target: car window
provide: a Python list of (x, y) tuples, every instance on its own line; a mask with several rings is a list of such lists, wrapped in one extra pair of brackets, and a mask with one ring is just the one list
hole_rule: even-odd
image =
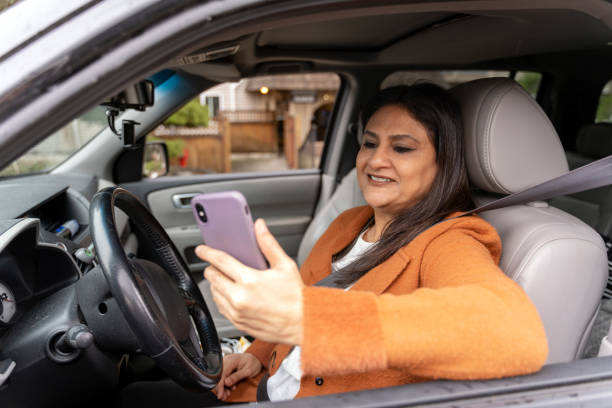
[(107, 127), (106, 107), (99, 106), (92, 109), (81, 116), (47, 137), (24, 154), (0, 171), (0, 177), (5, 176), (25, 175), (35, 173), (47, 171), (60, 164), (86, 144), (103, 129)]
[[(381, 84), (381, 89), (391, 86), (403, 84), (409, 84), (422, 80), (435, 83), (446, 89), (451, 88), (462, 83), (482, 78), (497, 77), (511, 77), (511, 71), (503, 70), (447, 70), (443, 71), (397, 71), (388, 76)], [(542, 76), (541, 73), (525, 71), (516, 71), (514, 78), (532, 97), (536, 98)]]
[(517, 71), (514, 77), (515, 81), (517, 81), (534, 99), (537, 97), (542, 77), (542, 73), (527, 71)]
[[(147, 141), (163, 141), (167, 144), (170, 166), (168, 175), (180, 175), (240, 172), (269, 172), (296, 169), (318, 168), (336, 96), (340, 87), (340, 77), (333, 73), (310, 73), (264, 76), (219, 84), (203, 93), (177, 111), (147, 136)], [(144, 175), (150, 174), (145, 160)]]
[(595, 122), (612, 122), (612, 79), (603, 87), (599, 100), (596, 116)]
[(397, 71), (388, 76), (381, 84), (381, 89), (392, 86), (405, 84), (408, 85), (418, 81), (426, 81), (435, 83), (446, 89), (451, 88), (462, 83), (482, 78), (493, 77), (508, 77), (511, 71), (491, 70), (469, 70), (464, 71), (452, 70), (447, 71)]

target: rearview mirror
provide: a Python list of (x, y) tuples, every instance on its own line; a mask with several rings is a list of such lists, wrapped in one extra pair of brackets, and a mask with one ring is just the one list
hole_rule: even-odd
[(153, 106), (154, 102), (154, 85), (152, 81), (148, 80), (142, 80), (130, 86), (116, 95), (102, 102), (101, 105), (108, 106), (122, 111), (126, 109), (135, 109), (143, 112), (148, 107)]

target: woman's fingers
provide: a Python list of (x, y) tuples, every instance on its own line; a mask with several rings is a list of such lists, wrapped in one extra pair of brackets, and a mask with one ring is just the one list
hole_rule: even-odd
[(225, 274), (220, 272), (215, 266), (210, 266), (205, 269), (204, 275), (211, 285), (211, 290), (215, 291), (223, 295), (227, 302), (228, 301), (235, 302), (237, 298), (243, 297), (242, 293), (244, 292), (240, 285), (229, 279)]
[(257, 219), (254, 225), (255, 233), (258, 244), (263, 254), (273, 268), (280, 263), (285, 262), (290, 259), (278, 242), (270, 232), (263, 219)]
[(214, 249), (205, 245), (198, 245), (195, 251), (198, 257), (208, 262), (213, 266), (235, 282), (248, 282), (251, 275), (255, 271), (246, 266), (230, 255), (222, 251)]
[(239, 360), (239, 369), (231, 375), (226, 378), (225, 383), (226, 387), (234, 389), (236, 383), (245, 378), (251, 377), (255, 376), (261, 372), (262, 366), (259, 360), (254, 356), (248, 353), (241, 354), (235, 354)]
[(243, 379), (257, 375), (261, 371), (262, 367), (261, 363), (252, 355), (244, 353), (246, 354), (233, 354), (225, 356), (223, 361), (224, 363), (223, 374), (217, 386), (217, 395), (219, 399), (226, 400), (230, 395), (232, 391), (236, 389), (236, 384)]
[(208, 280), (210, 284), (216, 286), (225, 290), (232, 290), (236, 283), (216, 267), (211, 265), (204, 270), (204, 277)]
[(216, 388), (216, 392), (218, 400), (219, 399), (223, 399), (223, 394), (224, 386), (221, 381), (217, 384)]
[(225, 385), (226, 387), (230, 387), (232, 386), (241, 380), (245, 378), (250, 376), (249, 370), (245, 367), (243, 367), (229, 376), (225, 379)]
[(225, 395), (228, 393), (226, 393), (224, 384), (220, 382), (217, 386), (217, 398), (221, 400), (225, 400), (228, 395)]
[(232, 358), (225, 357), (223, 363), (223, 369), (220, 381), (219, 382), (216, 387), (217, 395), (218, 399), (224, 399), (227, 397), (225, 389), (225, 380), (230, 373), (235, 370), (237, 366), (237, 361)]
[(235, 316), (234, 309), (231, 304), (231, 296), (218, 287), (211, 283), (210, 289), (213, 296), (213, 299), (216, 304), (219, 311), (222, 314), (231, 321), (235, 324)]

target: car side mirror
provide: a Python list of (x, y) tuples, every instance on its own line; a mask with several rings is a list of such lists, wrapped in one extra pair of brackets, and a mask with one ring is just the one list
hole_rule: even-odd
[(169, 157), (166, 142), (146, 142), (145, 147), (143, 161), (143, 178), (147, 178), (152, 179), (167, 175), (169, 170)]

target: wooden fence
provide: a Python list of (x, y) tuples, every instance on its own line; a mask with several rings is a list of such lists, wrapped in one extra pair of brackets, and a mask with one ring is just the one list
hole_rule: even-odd
[(196, 173), (211, 172), (224, 173), (231, 172), (231, 153), (272, 152), (278, 152), (282, 145), (289, 168), (297, 168), (297, 163), (294, 124), (293, 117), (286, 116), (283, 128), (283, 141), (279, 140), (278, 129), (279, 124), (274, 117), (273, 112), (253, 112), (239, 111), (237, 112), (222, 112), (217, 118), (222, 120), (211, 121), (208, 127), (195, 127), (159, 126), (151, 133), (155, 137), (163, 140), (170, 144), (175, 143), (172, 150), (176, 150), (180, 146), (179, 152), (170, 158), (171, 169), (182, 168)]

